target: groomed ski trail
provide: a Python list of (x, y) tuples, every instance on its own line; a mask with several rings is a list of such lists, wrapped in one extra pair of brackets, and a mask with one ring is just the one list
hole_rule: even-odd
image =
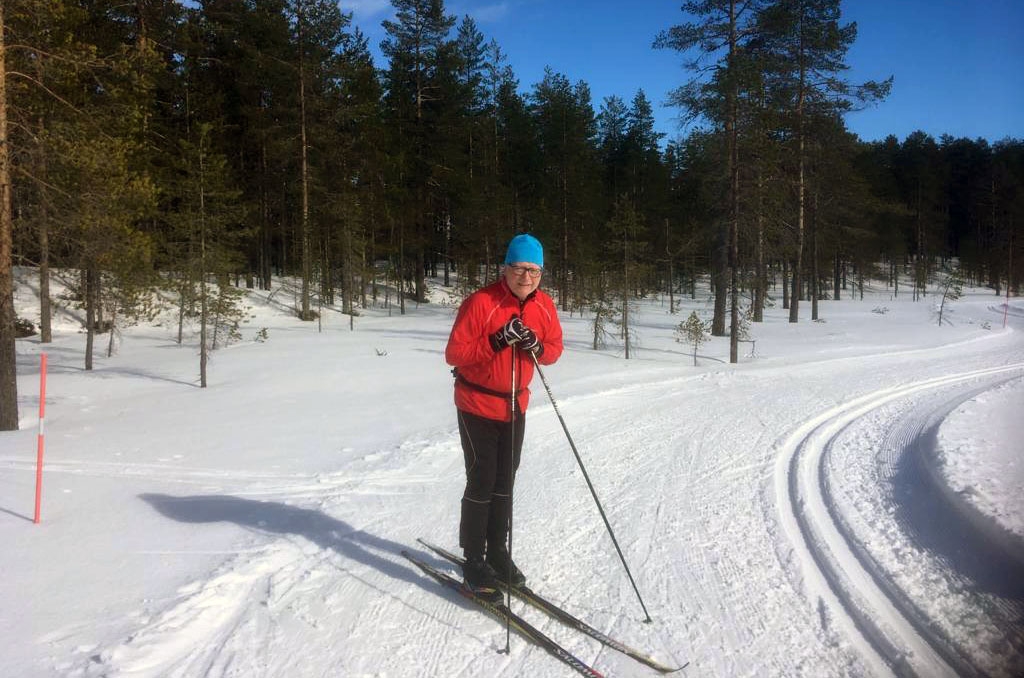
[(832, 408), (803, 423), (778, 445), (774, 476), (774, 487), (782, 528), (799, 562), (807, 597), (823, 602), (831, 617), (877, 675), (955, 676), (965, 667), (944, 645), (925, 635), (878, 583), (856, 554), (836, 519), (825, 487), (823, 463), (829, 443), (856, 419), (895, 400), (944, 386), (1024, 371), (1024, 362), (973, 370), (878, 390)]

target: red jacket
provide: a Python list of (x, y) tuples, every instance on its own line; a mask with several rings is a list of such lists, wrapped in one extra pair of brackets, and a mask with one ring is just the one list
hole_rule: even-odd
[[(448, 363), (456, 368), (455, 403), (457, 408), (493, 420), (510, 421), (510, 400), (513, 350), (507, 347), (495, 353), (489, 337), (516, 315), (535, 332), (544, 347), (537, 361), (544, 366), (554, 363), (563, 352), (562, 331), (554, 303), (550, 296), (538, 289), (522, 302), (512, 293), (503, 279), (473, 293), (461, 304), (447, 344), (445, 356)], [(528, 388), (534, 373), (533, 358), (524, 351), (515, 351), (518, 356), (516, 375), (518, 392), (517, 410), (526, 412), (530, 393)]]

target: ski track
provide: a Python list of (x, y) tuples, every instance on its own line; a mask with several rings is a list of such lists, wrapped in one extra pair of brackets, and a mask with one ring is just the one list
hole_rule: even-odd
[(984, 368), (879, 390), (833, 408), (806, 422), (781, 444), (776, 463), (775, 490), (783, 515), (782, 524), (800, 562), (809, 596), (817, 596), (823, 601), (876, 673), (884, 673), (888, 668), (900, 675), (939, 676), (973, 672), (949, 646), (928, 629), (929, 620), (918, 618), (891, 587), (882, 585), (849, 540), (829, 494), (824, 472), (824, 461), (833, 442), (856, 420), (897, 399), (913, 396), (921, 392), (967, 381), (1021, 373), (1024, 362), (992, 368)]
[[(633, 383), (558, 400), (655, 624), (639, 624), (644, 617), (550, 406), (536, 388), (527, 426), (527, 446), (517, 486), (513, 552), (531, 576), (531, 586), (607, 633), (646, 650), (667, 663), (692, 663), (682, 675), (745, 676), (830, 676), (892, 673), (894, 660), (864, 638), (848, 600), (832, 591), (836, 581), (860, 604), (883, 610), (885, 637), (909, 651), (896, 659), (918, 675), (944, 675), (949, 669), (882, 592), (870, 592), (872, 577), (843, 570), (858, 558), (830, 555), (846, 546), (818, 482), (825, 441), (859, 418), (895, 399), (947, 384), (1023, 369), (1020, 363), (887, 387), (885, 374), (847, 403), (835, 403), (788, 434), (765, 427), (768, 408), (789, 408), (795, 416), (832, 401), (830, 385), (813, 381), (814, 364), (651, 380), (641, 372)], [(377, 495), (375, 518), (344, 535), (255, 531), (253, 546), (230, 559), (208, 577), (180, 590), (177, 598), (122, 643), (105, 649), (85, 648), (79, 661), (63, 666), (63, 675), (86, 678), (125, 676), (241, 676), (304, 675), (389, 676), (563, 675), (557, 660), (513, 634), (511, 656), (497, 653), (505, 646), (504, 630), (490, 617), (405, 565), (397, 551), (423, 536), (444, 545), (452, 542), (462, 488), (462, 457), (455, 429), (432, 439), (414, 438), (351, 463), (339, 474), (245, 474), (169, 464), (101, 464), (63, 460), (50, 471), (101, 475), (158, 474), (174, 482), (263, 503), (282, 497), (326, 520), (348, 520), (349, 506), (367, 508), (367, 495)], [(522, 615), (569, 650), (609, 676), (651, 675), (647, 669), (544, 616), (526, 609)], [(953, 358), (976, 340), (959, 346), (829, 359), (850, 366), (851, 374), (905, 353)], [(617, 401), (648, 402), (647, 415), (625, 427), (615, 415)], [(746, 382), (780, 379), (780, 402), (763, 403)], [(719, 423), (687, 417), (687, 408), (721, 407)], [(792, 646), (821, 646), (816, 657), (777, 650), (779, 634)], [(765, 584), (762, 596), (749, 596), (750, 572), (758, 572)], [(808, 393), (782, 398), (787, 384), (816, 383)], [(374, 644), (372, 666), (347, 649)], [(349, 599), (373, 601), (359, 610), (345, 609)], [(21, 468), (29, 459), (10, 457), (0, 461)], [(575, 522), (549, 514), (553, 505)], [(822, 564), (844, 571), (823, 575)], [(796, 503), (817, 502), (810, 511)]]
[[(947, 487), (935, 468), (935, 433), (942, 420), (962, 402), (1006, 382), (1007, 378), (988, 378), (979, 385), (968, 382), (942, 387), (923, 398), (890, 403), (871, 413), (872, 424), (859, 431), (860, 419), (829, 447), (823, 470), (833, 515), (863, 563), (904, 614), (961, 675), (1018, 676), (1024, 671), (1024, 587), (1010, 583), (1019, 579), (1019, 567), (1001, 543), (992, 541), (965, 518), (959, 501), (946, 499)], [(942, 596), (915, 596), (913, 592), (922, 590), (921, 580), (930, 581), (929, 591), (942, 586)]]

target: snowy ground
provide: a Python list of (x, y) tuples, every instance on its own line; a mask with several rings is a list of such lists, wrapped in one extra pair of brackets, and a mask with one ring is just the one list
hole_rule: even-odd
[[(624, 361), (620, 347), (591, 351), (590, 317), (563, 317), (568, 351), (545, 373), (655, 622), (643, 625), (643, 615), (542, 387), (535, 381), (516, 499), (514, 554), (535, 588), (607, 632), (697, 676), (1022, 675), (1024, 640), (1020, 514), (1024, 302), (1013, 300), (1005, 331), (1001, 299), (974, 289), (953, 305), (952, 325), (937, 327), (930, 305), (877, 287), (860, 300), (822, 302), (822, 322), (788, 323), (782, 308), (769, 309), (738, 365), (729, 365), (723, 338), (702, 346), (697, 368), (672, 331), (693, 310), (709, 313), (706, 292), (673, 316), (661, 298), (638, 305), (633, 358)], [(195, 337), (178, 347), (171, 324), (128, 329), (114, 357), (98, 356), (92, 373), (82, 370), (84, 342), (72, 313), (61, 314), (49, 353), (43, 522), (32, 524), (41, 344), (33, 337), (17, 343), (21, 431), (0, 434), (0, 637), (5, 638), (4, 676), (559, 676), (570, 670), (515, 636), (507, 656), (503, 627), (421, 575), (399, 553), (416, 549), (417, 536), (454, 547), (463, 474), (444, 345), (455, 311), (435, 284), (435, 303), (398, 309), (373, 308), (355, 320), (327, 311), (322, 328), (292, 319), (290, 292), (254, 293), (244, 341), (214, 354), (208, 389), (199, 389)], [(607, 676), (649, 676), (654, 672), (529, 609), (514, 608)], [(20, 316), (38, 313), (33, 280), (23, 277), (16, 293)]]
[(1024, 415), (1024, 381), (1016, 380), (999, 388), (983, 393), (962, 405), (946, 419), (939, 431), (943, 470), (948, 477), (951, 489), (962, 496), (984, 515), (993, 517), (999, 526), (1024, 541), (1024, 443), (1019, 436)]

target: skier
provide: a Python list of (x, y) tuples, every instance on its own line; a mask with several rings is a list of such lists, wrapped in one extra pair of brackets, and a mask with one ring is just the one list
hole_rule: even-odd
[[(456, 377), (454, 395), (466, 472), (466, 485), (462, 500), (459, 540), (465, 556), (464, 583), (469, 590), (491, 601), (501, 600), (497, 582), (511, 580), (514, 585), (522, 585), (526, 578), (512, 560), (507, 546), (515, 472), (519, 466), (531, 381), (534, 371), (534, 356), (541, 365), (553, 364), (563, 352), (562, 331), (553, 299), (539, 288), (543, 269), (543, 246), (530, 234), (520, 234), (509, 242), (500, 280), (473, 293), (461, 304), (446, 347), (446, 359)], [(516, 388), (515, 411), (512, 406), (512, 388)]]

